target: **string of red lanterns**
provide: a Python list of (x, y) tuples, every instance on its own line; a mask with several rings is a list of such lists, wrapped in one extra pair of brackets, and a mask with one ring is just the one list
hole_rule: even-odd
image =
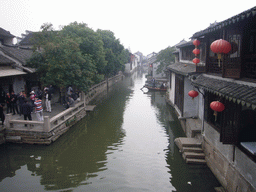
[[(219, 65), (220, 67), (220, 62), (222, 55), (222, 54), (226, 54), (230, 52), (231, 50), (231, 45), (229, 42), (222, 39), (220, 39), (213, 42), (210, 47), (212, 51), (218, 55)], [(218, 101), (214, 101), (210, 103), (210, 108), (214, 111), (215, 121), (217, 121), (217, 112), (222, 112), (225, 108), (224, 104)], [(200, 45), (200, 41), (198, 40), (194, 40), (193, 43), (194, 46), (195, 44), (195, 48), (193, 51), (196, 57), (193, 60), (193, 64), (194, 62), (196, 65), (201, 61), (197, 57), (200, 53), (200, 51), (197, 47)], [(192, 90), (188, 92), (188, 95), (193, 99), (198, 96), (198, 92), (194, 90)]]
[(195, 63), (196, 66), (200, 61), (200, 59), (196, 57), (201, 53), (199, 52), (201, 51), (197, 48), (200, 44), (200, 41), (198, 40), (194, 40), (193, 43), (194, 46), (195, 44), (195, 49), (192, 51), (195, 55), (196, 56), (192, 61), (194, 62), (192, 63)]

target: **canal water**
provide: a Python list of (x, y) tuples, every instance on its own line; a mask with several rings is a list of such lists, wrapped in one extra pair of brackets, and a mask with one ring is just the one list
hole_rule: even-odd
[(165, 92), (150, 92), (145, 88), (141, 90), (146, 80), (145, 74), (138, 72), (131, 77), (126, 78), (107, 93), (102, 95), (91, 104), (98, 104), (93, 113), (91, 112), (54, 143), (49, 146), (6, 144), (0, 146), (0, 191), (93, 191), (106, 192), (110, 191), (125, 192), (141, 191), (162, 192), (168, 191), (189, 192), (214, 192), (214, 187), (221, 186), (208, 168), (204, 166), (186, 165), (174, 143), (174, 139), (184, 135), (173, 109), (165, 103)]

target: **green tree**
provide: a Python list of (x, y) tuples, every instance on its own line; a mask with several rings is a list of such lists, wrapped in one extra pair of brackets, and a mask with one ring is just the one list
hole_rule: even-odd
[(74, 39), (78, 42), (79, 42), (79, 46), (82, 53), (83, 54), (87, 54), (91, 56), (96, 65), (98, 74), (102, 74), (104, 73), (104, 69), (107, 64), (107, 62), (105, 59), (105, 54), (103, 46), (103, 42), (101, 36), (90, 28), (85, 23), (81, 23), (73, 22), (66, 26), (64, 26), (61, 32), (64, 37), (70, 37)]
[(156, 62), (159, 62), (160, 64), (157, 69), (157, 73), (161, 73), (165, 68), (166, 70), (166, 67), (175, 61), (175, 56), (173, 54), (174, 51), (176, 50), (175, 47), (167, 47), (167, 48), (160, 51), (157, 56)]
[(121, 54), (122, 54), (124, 49), (123, 45), (121, 45), (119, 39), (116, 39), (113, 32), (108, 30), (102, 30), (98, 29), (97, 32), (101, 37), (104, 44), (103, 45), (103, 46), (105, 50), (106, 57), (104, 58), (108, 61), (107, 66), (105, 66), (104, 73), (107, 77), (108, 76), (114, 75), (118, 73), (118, 71), (123, 71), (124, 69), (124, 65), (125, 63), (123, 62)]
[[(65, 87), (69, 85), (73, 85), (86, 92), (91, 85), (97, 80), (102, 79), (98, 73), (97, 63), (98, 62), (94, 60), (95, 56), (81, 49), (81, 45), (84, 39), (73, 33), (69, 34), (65, 31), (62, 30), (57, 32), (51, 33), (43, 28), (42, 32), (37, 34), (35, 39), (39, 40), (38, 43), (43, 48), (42, 52), (35, 51), (32, 57), (28, 62), (28, 66), (35, 67), (40, 77), (41, 82), (44, 84), (52, 84), (61, 87)], [(48, 28), (48, 25), (45, 27)]]

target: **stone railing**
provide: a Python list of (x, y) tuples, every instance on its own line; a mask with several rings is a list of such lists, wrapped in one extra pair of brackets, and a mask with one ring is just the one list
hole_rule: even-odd
[(20, 120), (16, 120), (12, 119), (12, 114), (6, 114), (6, 129), (10, 129), (14, 128), (14, 124), (16, 124), (15, 129), (17, 129), (23, 131), (28, 131), (45, 132), (49, 132), (53, 130), (63, 124), (70, 124), (66, 122), (68, 122), (73, 117), (82, 110), (85, 109), (85, 103), (82, 101), (75, 105), (75, 107), (71, 107), (55, 116), (51, 118), (48, 116), (44, 116), (44, 121), (34, 121)]
[(91, 87), (88, 92), (85, 96), (85, 103), (87, 104), (97, 96), (104, 91), (106, 91), (108, 87), (112, 86), (114, 84), (119, 81), (119, 80), (123, 78), (123, 74), (121, 73), (120, 73), (119, 74), (113, 77), (107, 79), (103, 81), (98, 84)]
[(49, 121), (49, 117), (47, 116), (44, 117), (44, 121), (34, 121), (20, 120), (16, 120), (12, 119), (12, 114), (6, 114), (6, 121), (5, 119), (6, 125), (6, 129), (10, 129), (14, 128), (15, 123), (16, 124), (15, 129), (17, 129), (23, 131), (31, 130), (33, 127), (33, 131), (34, 130), (38, 132), (41, 132), (47, 129), (47, 125)]
[(77, 120), (76, 115), (82, 111), (83, 110), (85, 110), (85, 104), (84, 102), (80, 102), (76, 104), (75, 107), (71, 107), (62, 112), (55, 116), (50, 119), (49, 124), (50, 125), (44, 126), (48, 128), (48, 130), (44, 130), (48, 132), (49, 132), (64, 124), (66, 125), (64, 126), (69, 126), (72, 122), (76, 122)]

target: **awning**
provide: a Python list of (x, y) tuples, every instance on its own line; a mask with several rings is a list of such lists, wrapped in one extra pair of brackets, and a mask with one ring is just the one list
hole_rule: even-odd
[(21, 71), (17, 69), (15, 69), (8, 67), (0, 67), (0, 77), (15, 76), (20, 75), (24, 75), (28, 73)]
[[(192, 85), (202, 88), (207, 91), (214, 93), (217, 95), (224, 97), (230, 101), (236, 102), (239, 104), (241, 103), (243, 106), (252, 107), (253, 110), (256, 109), (256, 87), (255, 83), (244, 82), (235, 80), (222, 78), (204, 74), (197, 76), (195, 80), (192, 80)], [(252, 85), (254, 84), (255, 86)]]

